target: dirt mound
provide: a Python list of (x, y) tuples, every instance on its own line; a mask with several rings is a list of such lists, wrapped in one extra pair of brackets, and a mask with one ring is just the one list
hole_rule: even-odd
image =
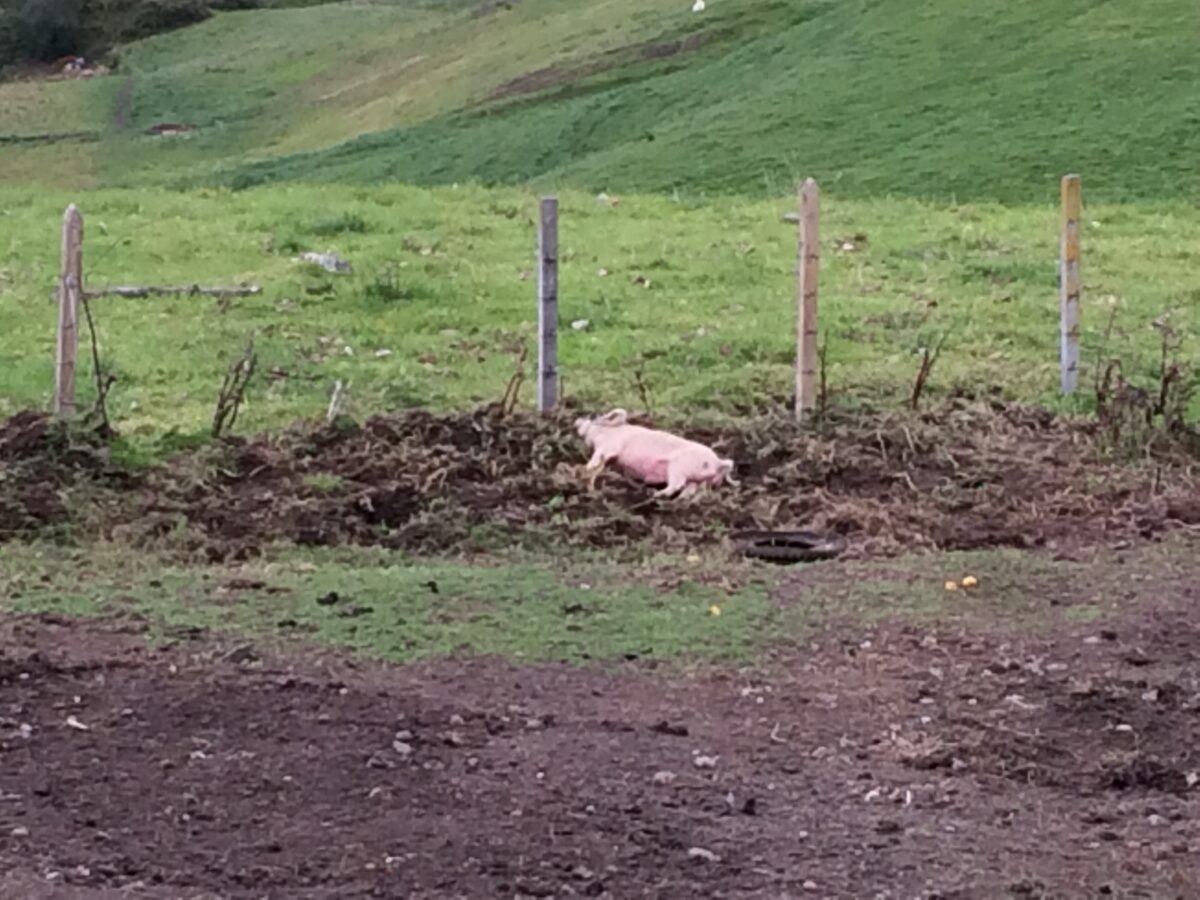
[[(647, 543), (670, 550), (715, 543), (731, 530), (804, 528), (844, 535), (852, 558), (905, 552), (1079, 544), (1149, 538), (1177, 524), (1200, 524), (1200, 480), (1189, 465), (1164, 461), (1140, 468), (1100, 462), (1093, 426), (1016, 405), (958, 402), (922, 416), (840, 416), (817, 430), (803, 430), (788, 419), (755, 418), (734, 427), (681, 429), (736, 460), (737, 486), (727, 485), (691, 502), (657, 501), (646, 486), (609, 471), (591, 493), (581, 470), (587, 454), (568, 417), (500, 416), (493, 408), (444, 416), (418, 410), (371, 418), (361, 426), (302, 427), (188, 451), (139, 479), (145, 488), (130, 503), (110, 504), (112, 521), (144, 537), (183, 533), (212, 559), (245, 558), (273, 540), (308, 545), (376, 545), (425, 553), (469, 552), (519, 542), (613, 549)], [(21, 414), (0, 426), (0, 539), (68, 518), (61, 488), (80, 483), (95, 495), (124, 475), (112, 471), (98, 447), (77, 444), (37, 414)]]
[(675, 548), (715, 542), (728, 529), (814, 528), (847, 536), (852, 556), (876, 556), (916, 550), (947, 550), (1150, 537), (1178, 522), (1200, 524), (1198, 480), (1182, 467), (1135, 468), (1098, 462), (1091, 426), (1020, 406), (958, 403), (921, 417), (841, 418), (815, 433), (782, 419), (754, 419), (737, 428), (685, 429), (736, 460), (739, 486), (725, 486), (690, 504), (654, 500), (649, 489), (614, 472), (605, 475), (594, 494), (588, 491), (580, 468), (587, 455), (568, 420), (489, 412), (439, 416), (421, 411), (372, 418), (360, 428), (291, 431), (228, 444), (209, 465), (210, 475), (197, 479), (195, 459), (178, 460), (155, 478), (151, 512), (186, 518), (214, 558), (246, 556), (272, 537), (308, 544), (374, 544), (423, 552), (477, 549), (491, 541), (551, 540), (565, 545), (612, 548), (644, 541)]
[(116, 469), (109, 463), (106, 449), (93, 436), (71, 432), (45, 415), (34, 411), (23, 411), (0, 423), (0, 541), (65, 523), (72, 517), (68, 502), (69, 488), (98, 484), (113, 487), (128, 486), (133, 480), (129, 474)]

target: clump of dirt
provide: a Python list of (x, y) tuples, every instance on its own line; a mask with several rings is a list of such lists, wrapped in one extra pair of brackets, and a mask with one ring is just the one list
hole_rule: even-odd
[[(960, 400), (922, 416), (839, 416), (818, 429), (802, 429), (789, 419), (759, 417), (731, 427), (678, 429), (735, 459), (738, 485), (725, 485), (690, 503), (655, 499), (648, 487), (611, 471), (589, 492), (582, 468), (588, 454), (567, 416), (502, 415), (494, 408), (441, 416), (421, 410), (373, 417), (360, 426), (317, 427), (309, 425), (187, 452), (147, 475), (139, 499), (113, 512), (121, 525), (145, 535), (186, 532), (211, 559), (245, 558), (273, 540), (312, 545), (376, 545), (425, 553), (472, 552), (495, 544), (537, 540), (579, 547), (616, 548), (644, 542), (666, 550), (715, 543), (732, 529), (808, 529), (846, 536), (851, 558), (994, 547), (1074, 546), (1152, 537), (1178, 524), (1200, 525), (1200, 479), (1186, 462), (1134, 467), (1102, 462), (1093, 425), (1021, 406)], [(33, 474), (8, 479), (1, 522), (60, 522), (66, 511), (54, 498), (58, 486), (80, 477), (96, 482), (97, 451), (49, 444), (45, 422), (25, 415), (3, 426), (0, 452)]]
[(23, 411), (0, 423), (0, 541), (65, 523), (71, 518), (67, 500), (69, 488), (89, 485), (128, 486), (133, 480), (129, 474), (116, 469), (109, 463), (107, 451), (94, 435), (73, 432), (37, 411)]

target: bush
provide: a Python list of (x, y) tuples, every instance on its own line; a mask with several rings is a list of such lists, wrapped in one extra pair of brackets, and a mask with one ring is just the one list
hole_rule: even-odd
[(210, 17), (213, 13), (206, 0), (145, 0), (137, 5), (129, 24), (121, 36), (123, 40), (135, 40), (200, 22)]
[(3, 5), (0, 33), (0, 64), (26, 60), (49, 61), (65, 55), (79, 52), (84, 42), (84, 25), (81, 0), (0, 0)]

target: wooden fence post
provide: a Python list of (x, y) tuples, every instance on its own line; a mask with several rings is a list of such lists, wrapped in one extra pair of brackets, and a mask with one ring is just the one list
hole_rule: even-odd
[(1061, 342), (1060, 351), (1061, 389), (1064, 396), (1076, 392), (1078, 381), (1080, 321), (1080, 297), (1081, 291), (1080, 258), (1081, 180), (1079, 175), (1066, 175), (1061, 181), (1061, 200), (1062, 212), (1060, 258), (1060, 322)]
[(798, 260), (796, 383), (795, 414), (798, 421), (802, 421), (816, 408), (817, 394), (816, 379), (818, 363), (818, 280), (820, 260), (819, 225), (819, 189), (815, 180), (809, 178), (803, 184), (799, 193), (800, 206)]
[(552, 410), (556, 406), (558, 381), (557, 365), (558, 237), (558, 203), (556, 197), (543, 197), (540, 204), (540, 218), (538, 248), (539, 260), (538, 299), (538, 362), (537, 405), (540, 412)]
[(58, 296), (59, 304), (56, 350), (55, 389), (53, 411), (58, 418), (67, 418), (75, 413), (75, 380), (78, 339), (78, 315), (82, 289), (82, 256), (83, 218), (76, 205), (70, 204), (64, 214), (61, 245), (61, 264)]

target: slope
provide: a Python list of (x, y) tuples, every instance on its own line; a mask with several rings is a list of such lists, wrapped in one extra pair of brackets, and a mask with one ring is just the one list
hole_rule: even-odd
[[(92, 144), (14, 149), (6, 144), (3, 180), (114, 185), (246, 185), (291, 180), (368, 184), (392, 180), (431, 184), (466, 181), (619, 190), (778, 194), (809, 173), (843, 196), (890, 194), (947, 199), (1043, 202), (1067, 169), (1086, 174), (1090, 199), (1114, 201), (1200, 198), (1200, 61), (1192, 50), (1196, 21), (1192, 0), (1146, 0), (1136, 5), (1102, 0), (1018, 1), (988, 7), (945, 0), (715, 0), (699, 15), (677, 0), (537, 0), (479, 5), (451, 2), (349, 4), (219, 14), (207, 23), (125, 47), (118, 77), (64, 88), (87, 119), (103, 109), (104, 134)], [(143, 132), (161, 121), (186, 121), (196, 129), (186, 141), (163, 141)], [(12, 85), (0, 87), (0, 119), (6, 119)], [(54, 117), (39, 130), (75, 130)], [(22, 130), (3, 121), (0, 134)]]
[(624, 190), (779, 191), (803, 174), (814, 174), (844, 195), (898, 194), (1023, 202), (1052, 194), (1058, 175), (1073, 169), (1088, 173), (1092, 196), (1114, 201), (1199, 195), (1200, 61), (1193, 52), (1195, 9), (1180, 0), (1152, 0), (1138, 5), (1069, 0), (1049, 6), (1036, 0), (1021, 0), (988, 9), (947, 1), (762, 2), (710, 5), (714, 32), (753, 13), (769, 24), (720, 53), (695, 53), (632, 78), (623, 70), (543, 93), (536, 101), (465, 111), (322, 151), (238, 168), (228, 183), (245, 184), (282, 178), (370, 182), (392, 178), (427, 183), (475, 178), (497, 182), (535, 181)]

